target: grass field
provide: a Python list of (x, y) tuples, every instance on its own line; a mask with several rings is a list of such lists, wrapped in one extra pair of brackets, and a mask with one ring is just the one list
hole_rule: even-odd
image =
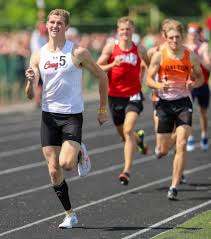
[(211, 210), (209, 210), (193, 218), (171, 230), (170, 230), (155, 237), (152, 238), (155, 239), (211, 239)]

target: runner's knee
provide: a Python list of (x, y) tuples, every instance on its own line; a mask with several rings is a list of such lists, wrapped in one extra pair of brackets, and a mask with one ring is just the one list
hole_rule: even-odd
[(75, 163), (71, 162), (73, 161), (70, 162), (62, 160), (61, 162), (60, 160), (60, 167), (64, 169), (65, 170), (70, 171), (75, 167)]
[(57, 185), (61, 183), (61, 174), (59, 170), (60, 169), (54, 168), (49, 168), (49, 173), (51, 181), (53, 185)]
[(187, 143), (185, 139), (181, 140), (180, 139), (178, 143), (177, 141), (176, 147), (176, 151), (178, 152), (181, 152), (186, 151), (186, 147)]
[(123, 130), (124, 136), (125, 138), (129, 138), (134, 137), (134, 131), (131, 129), (125, 129)]

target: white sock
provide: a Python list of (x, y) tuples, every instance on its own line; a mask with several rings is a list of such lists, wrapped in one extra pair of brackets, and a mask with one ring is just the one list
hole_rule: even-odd
[(203, 138), (207, 138), (207, 133), (206, 132), (202, 132), (201, 135), (202, 140)]
[(194, 136), (192, 135), (191, 134), (188, 138), (188, 140), (193, 141), (194, 140)]

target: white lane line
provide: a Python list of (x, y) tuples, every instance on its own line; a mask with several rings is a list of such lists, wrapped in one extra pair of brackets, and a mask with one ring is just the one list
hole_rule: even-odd
[[(6, 174), (12, 173), (29, 169), (34, 168), (41, 166), (45, 166), (47, 162), (43, 161), (38, 163), (26, 165), (11, 169), (0, 171), (0, 176)], [(47, 184), (42, 186), (31, 189), (26, 190), (16, 193), (3, 196), (0, 197), (0, 201), (3, 200), (19, 196), (34, 192), (45, 189), (51, 187), (51, 184)], [(104, 173), (120, 169), (125, 165), (123, 164), (117, 164), (119, 165), (112, 166), (105, 169), (99, 170), (89, 173), (90, 174), (86, 176), (88, 177), (93, 176)], [(137, 159), (136, 158), (133, 162), (134, 165), (141, 163), (148, 162), (152, 160), (154, 160), (154, 155), (149, 155), (151, 156), (147, 156)], [(109, 151), (111, 149), (116, 149), (121, 148), (122, 144), (118, 144), (116, 145), (105, 147), (101, 150), (101, 152)], [(89, 155), (93, 155), (94, 154), (99, 153), (100, 149), (98, 149), (100, 148), (89, 151)], [(65, 180), (70, 181), (80, 180), (81, 178), (77, 176), (76, 177), (72, 177), (68, 179)], [(168, 155), (172, 155), (173, 153), (171, 150)], [(200, 146), (198, 145), (200, 144), (196, 145), (196, 148)], [(184, 171), (188, 174), (188, 170)]]
[[(0, 152), (0, 161), (2, 157), (3, 158), (11, 156), (28, 152), (40, 149), (41, 151), (41, 145), (39, 144), (35, 144), (30, 146), (24, 147), (17, 149), (12, 150), (3, 152)], [(84, 140), (89, 139), (95, 138), (97, 136), (105, 136), (109, 135), (114, 134), (114, 130), (112, 129), (106, 129), (108, 130), (99, 131), (88, 133), (84, 136)], [(0, 137), (0, 141), (1, 143), (1, 139)]]
[[(106, 136), (112, 134), (113, 134), (117, 135), (111, 123), (110, 124), (106, 124), (107, 129), (104, 127), (102, 131), (101, 128), (99, 128), (95, 131), (92, 130), (92, 132), (85, 132), (85, 130), (84, 129), (86, 128), (90, 128), (90, 122), (87, 126), (86, 124), (83, 130), (83, 140), (86, 139), (94, 138), (97, 136)], [(39, 135), (40, 133), (39, 129), (36, 130), (28, 132), (24, 132), (18, 133), (13, 134), (4, 136), (0, 136), (0, 142), (6, 142), (8, 141), (20, 139), (20, 137), (27, 138), (27, 137)], [(152, 126), (151, 122), (141, 123), (142, 128), (146, 128)], [(97, 124), (95, 121), (92, 126), (96, 129)], [(7, 128), (11, 130), (11, 127), (9, 127)], [(20, 127), (19, 126), (15, 126), (18, 127), (20, 130)], [(1, 129), (0, 131), (1, 133)], [(5, 127), (4, 128), (5, 130)]]
[(18, 140), (16, 139), (20, 140), (20, 138), (26, 138), (30, 137), (39, 136), (40, 132), (37, 130), (35, 131), (27, 132), (14, 134), (0, 137), (0, 143), (3, 143), (4, 142)]
[[(0, 136), (0, 141), (1, 143), (9, 141), (13, 141), (22, 138), (26, 138), (35, 136), (39, 136), (40, 134), (40, 130), (38, 129), (33, 131), (27, 132), (15, 133), (9, 132), (12, 134), (4, 136)], [(94, 131), (87, 133), (84, 132), (85, 137), (84, 135), (83, 139), (89, 138), (93, 138), (99, 135), (105, 136), (103, 135), (109, 135), (109, 133), (115, 133), (113, 129), (109, 128), (110, 129), (104, 129), (103, 131), (98, 130), (93, 132)], [(26, 128), (27, 127), (23, 128), (26, 129)], [(21, 130), (20, 127), (19, 130)], [(2, 132), (1, 129), (0, 132)], [(4, 128), (5, 130), (5, 127)]]
[[(3, 152), (0, 152), (0, 159), (2, 158), (11, 156), (24, 153), (26, 152), (33, 151), (39, 149), (41, 149), (41, 145), (39, 144), (35, 144), (30, 146), (24, 147), (17, 149), (12, 150)], [(104, 136), (113, 135), (115, 133), (113, 129), (105, 129), (102, 131), (98, 131), (87, 133), (84, 135), (83, 139), (85, 140), (95, 138), (98, 136)], [(0, 137), (0, 143), (2, 139)], [(17, 139), (16, 136), (15, 138)], [(20, 136), (19, 134), (18, 136)], [(151, 137), (150, 135), (149, 137)], [(147, 140), (147, 137), (146, 138)], [(4, 142), (4, 139), (3, 140)]]
[[(136, 187), (132, 189), (126, 190), (122, 192), (103, 198), (100, 199), (80, 206), (74, 209), (76, 211), (81, 210), (85, 208), (99, 204), (128, 194), (136, 191), (160, 184), (165, 182), (171, 179), (171, 176), (163, 178), (162, 179), (151, 182), (141, 186)], [(22, 226), (0, 233), (0, 236), (2, 236), (10, 234), (39, 224), (50, 220), (58, 217), (64, 215), (64, 212), (49, 216), (51, 217), (47, 217)], [(187, 173), (190, 174), (194, 172), (196, 172), (207, 169), (211, 167), (211, 162), (210, 164), (204, 165), (193, 169), (187, 170)], [(152, 228), (148, 229), (150, 228), (146, 229), (143, 230), (149, 230)], [(211, 203), (211, 201), (207, 201), (210, 203)], [(204, 206), (205, 206), (204, 204), (200, 204)]]
[(24, 123), (20, 125), (10, 126), (0, 126), (0, 132), (2, 133), (6, 132), (7, 134), (9, 133), (13, 133), (17, 131), (21, 131), (25, 130), (25, 131), (37, 128), (39, 128), (40, 124), (39, 122), (28, 124), (27, 125), (24, 121)]
[[(24, 195), (42, 190), (44, 190), (48, 188), (52, 187), (52, 184), (47, 184), (45, 185), (31, 189), (22, 191), (17, 193), (12, 194), (3, 196), (0, 197), (0, 201), (3, 200), (13, 198), (15, 197)], [(123, 167), (123, 164), (119, 164), (117, 165), (116, 165), (102, 169), (91, 172), (86, 176), (86, 178), (98, 175), (105, 173), (111, 172), (115, 170), (120, 169)], [(153, 155), (151, 156), (145, 157), (138, 159), (137, 159), (133, 161), (133, 165), (135, 165), (141, 163), (147, 162), (155, 159)], [(66, 178), (67, 183), (68, 182), (72, 182), (77, 180), (81, 180), (82, 178), (78, 176), (74, 176), (76, 177)]]
[[(180, 213), (176, 214), (161, 221), (152, 225), (145, 229), (143, 229), (137, 232), (125, 237), (121, 238), (122, 239), (131, 239), (137, 237), (135, 236), (140, 236), (140, 235), (145, 233), (164, 224), (169, 222), (175, 219), (188, 214), (201, 208), (208, 206), (210, 203), (211, 205), (211, 200), (210, 200), (208, 201), (207, 201), (203, 203), (188, 209)], [(154, 236), (153, 238), (155, 238)]]
[[(39, 136), (40, 134), (39, 130), (34, 130), (34, 131), (18, 133), (4, 136), (0, 136), (0, 143), (5, 142), (13, 140), (16, 140), (22, 138), (26, 138), (35, 136)], [(90, 132), (88, 133), (84, 133), (84, 135), (83, 139), (95, 138), (97, 136), (104, 136), (108, 135), (113, 134), (115, 133), (113, 129), (111, 128), (107, 129), (105, 129), (102, 131), (99, 130)], [(0, 131), (1, 133), (1, 129)]]
[(8, 127), (8, 128), (12, 126), (12, 124), (16, 124), (15, 125), (20, 124), (24, 124), (28, 121), (30, 122), (35, 121), (37, 121), (35, 122), (40, 121), (40, 114), (38, 117), (34, 117), (31, 113), (28, 115), (26, 115), (19, 117), (16, 115), (17, 116), (12, 116), (11, 118), (11, 116), (4, 119), (4, 121), (3, 123), (1, 118), (0, 123), (0, 130), (1, 128), (2, 127)]
[[(46, 165), (46, 161), (43, 160), (43, 161), (35, 163), (30, 164), (26, 164), (22, 166), (17, 167), (3, 170), (0, 171), (0, 176), (12, 173), (26, 170), (38, 167), (41, 167)], [(94, 149), (88, 151), (88, 152), (90, 156), (95, 154), (102, 153), (113, 150), (118, 149), (122, 147), (122, 143), (118, 143), (120, 144), (116, 144), (107, 146)], [(28, 152), (32, 150), (32, 149), (35, 150), (39, 147), (37, 146), (31, 146), (29, 147), (24, 149), (24, 151), (25, 152)], [(16, 154), (21, 153), (23, 152), (23, 151), (19, 150), (18, 152), (16, 149)]]
[[(19, 124), (11, 125), (0, 125), (0, 132), (2, 133), (6, 132), (7, 134), (11, 134), (10, 138), (11, 137), (16, 134), (17, 131), (27, 131), (28, 129), (33, 130), (31, 129), (35, 130), (32, 132), (38, 132), (39, 134), (40, 128), (40, 124), (41, 118), (38, 120), (33, 120), (29, 121), (32, 123), (25, 124), (27, 123), (24, 121)], [(90, 123), (88, 122), (85, 126), (84, 124), (83, 130), (93, 128), (99, 127), (97, 122), (97, 118), (96, 117), (96, 121), (91, 121)], [(111, 125), (113, 129), (113, 127), (111, 122), (107, 122), (105, 126), (110, 127)], [(8, 137), (6, 136), (2, 136), (0, 139), (3, 137)], [(100, 132), (100, 127), (99, 129)], [(33, 122), (34, 121), (36, 122)], [(148, 124), (149, 126), (149, 123)]]
[[(12, 173), (26, 170), (38, 167), (41, 167), (46, 165), (46, 162), (44, 161), (40, 162), (28, 164), (25, 164), (21, 166), (3, 170), (0, 171), (0, 176)], [(90, 156), (92, 155), (106, 152), (122, 148), (123, 146), (122, 142), (117, 144), (115, 144), (102, 147), (94, 149), (88, 151), (88, 153)], [(12, 151), (4, 152), (4, 155), (3, 153), (1, 154), (0, 152), (0, 159), (1, 161), (1, 156), (4, 157), (13, 155), (13, 153), (16, 155), (25, 152), (29, 152), (32, 150), (36, 150), (41, 147), (40, 145), (36, 145), (32, 146), (26, 147), (25, 148)], [(148, 141), (154, 139), (154, 136), (149, 136), (145, 138), (147, 139)]]
[(0, 159), (2, 158), (11, 156), (20, 154), (24, 153), (29, 152), (40, 149), (41, 151), (41, 146), (40, 144), (37, 144), (33, 145), (21, 148), (8, 151), (2, 152), (0, 154)]
[[(41, 145), (39, 144), (34, 144), (36, 145), (26, 146), (28, 147), (23, 147), (19, 149), (9, 150), (11, 151), (0, 152), (0, 161), (1, 159), (2, 158), (7, 157), (19, 154), (30, 152), (30, 147), (32, 151), (40, 149), (41, 149)], [(109, 128), (109, 129), (98, 130), (93, 132), (89, 132), (89, 133), (84, 132), (83, 140), (85, 140), (95, 138), (98, 136), (106, 136), (115, 134), (116, 136), (116, 133), (113, 128)], [(7, 140), (11, 140), (13, 139), (9, 137), (14, 137), (12, 136), (2, 136), (4, 137), (0, 137), (0, 142), (4, 142)], [(145, 136), (145, 140), (147, 141), (148, 140), (154, 139), (154, 133), (153, 135)], [(17, 134), (17, 137), (14, 135), (15, 140), (16, 139), (24, 135), (24, 133), (20, 133), (22, 134)], [(141, 125), (144, 128), (149, 126), (152, 124), (146, 123)], [(201, 128), (198, 126), (194, 128), (194, 130), (198, 130)], [(29, 135), (26, 133), (25, 135), (28, 137)], [(33, 135), (36, 132), (32, 132)], [(211, 121), (209, 121), (210, 123), (211, 125)]]

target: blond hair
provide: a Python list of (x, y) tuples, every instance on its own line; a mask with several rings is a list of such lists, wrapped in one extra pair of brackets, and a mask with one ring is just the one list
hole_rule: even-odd
[(51, 15), (55, 15), (64, 17), (65, 26), (66, 25), (70, 24), (69, 23), (70, 12), (69, 14), (69, 12), (63, 9), (55, 9), (51, 11), (48, 15), (47, 19), (49, 20), (49, 18)]
[(129, 18), (131, 17), (125, 16), (122, 17), (117, 20), (117, 26), (120, 27), (118, 26), (122, 23), (129, 22), (134, 28), (134, 21)]
[(161, 32), (164, 32), (168, 23), (169, 23), (174, 19), (167, 18), (163, 20), (161, 24)]
[(170, 19), (169, 19), (167, 23), (166, 23), (164, 28), (163, 31), (165, 35), (166, 38), (168, 32), (171, 30), (175, 30), (179, 32), (180, 32), (180, 33), (182, 36), (183, 38), (184, 32), (184, 28), (182, 23), (176, 20)]

